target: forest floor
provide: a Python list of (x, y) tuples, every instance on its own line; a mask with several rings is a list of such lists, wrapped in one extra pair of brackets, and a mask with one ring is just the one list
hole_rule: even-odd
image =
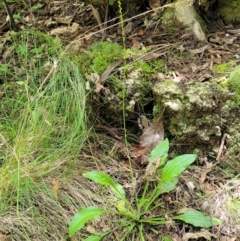
[[(103, 207), (105, 198), (112, 198), (107, 192), (81, 175), (85, 172), (95, 170), (103, 171), (124, 187), (130, 200), (135, 195), (136, 181), (145, 171), (146, 165), (139, 159), (139, 143), (142, 132), (136, 118), (132, 127), (127, 130), (115, 123), (107, 123), (102, 113), (100, 117), (89, 108), (90, 103), (103, 104), (93, 95), (83, 96), (85, 83), (80, 84), (72, 90), (72, 85), (85, 78), (84, 72), (81, 79), (76, 73), (68, 83), (65, 79), (61, 84), (56, 80), (70, 77), (68, 72), (75, 73), (78, 56), (83, 55), (93, 43), (104, 41), (121, 45), (127, 50), (147, 48), (151, 50), (144, 60), (148, 61), (161, 57), (166, 71), (171, 73), (169, 78), (186, 85), (195, 82), (205, 82), (217, 77), (220, 81), (225, 80), (231, 72), (228, 67), (232, 60), (238, 64), (240, 53), (240, 30), (226, 27), (219, 21), (208, 23), (207, 43), (197, 41), (191, 31), (186, 28), (182, 28), (175, 31), (167, 31), (161, 28), (161, 22), (146, 5), (138, 6), (129, 6), (128, 10), (123, 10), (125, 38), (117, 12), (112, 6), (106, 13), (106, 6), (94, 7), (90, 5), (77, 2), (51, 0), (47, 3), (39, 1), (31, 6), (18, 2), (10, 5), (18, 31), (14, 34), (6, 20), (6, 12), (2, 5), (0, 9), (0, 94), (1, 104), (0, 119), (0, 241), (84, 240), (89, 233), (104, 232), (114, 227), (114, 218), (107, 216), (96, 223), (92, 222), (85, 229), (71, 238), (68, 237), (68, 226), (74, 214), (82, 208), (99, 205)], [(197, 162), (182, 174), (174, 191), (161, 197), (163, 217), (168, 220), (167, 225), (148, 227), (144, 231), (145, 240), (238, 240), (240, 226), (233, 230), (235, 219), (240, 220), (239, 216), (230, 218), (223, 206), (229, 197), (227, 187), (234, 186), (239, 196), (240, 188), (239, 181), (232, 182), (234, 175), (224, 169), (225, 163), (212, 163), (216, 167), (206, 166), (206, 156), (198, 157)], [(217, 226), (210, 228), (195, 228), (184, 223), (171, 220), (171, 214), (182, 208), (192, 208), (213, 216), (218, 212), (217, 218), (224, 219), (224, 225), (230, 227)], [(116, 230), (113, 235), (104, 240), (121, 240), (121, 230)], [(55, 77), (54, 86), (49, 80), (51, 75), (55, 75), (55, 70), (63, 74)], [(70, 56), (71, 60), (66, 59), (62, 66), (59, 61), (62, 55)], [(156, 70), (149, 74), (149, 78), (155, 78), (161, 74)], [(133, 234), (128, 240), (143, 240)], [(219, 206), (218, 210), (209, 210), (215, 206)], [(116, 67), (121, 71), (122, 63)]]

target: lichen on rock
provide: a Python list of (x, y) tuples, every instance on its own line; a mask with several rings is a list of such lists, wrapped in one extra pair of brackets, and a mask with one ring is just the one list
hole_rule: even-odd
[(158, 116), (163, 113), (165, 122), (165, 128), (168, 135), (174, 139), (173, 143), (186, 145), (185, 151), (191, 152), (194, 151), (202, 155), (206, 150), (214, 156), (217, 155), (216, 150), (218, 150), (222, 135), (226, 128), (221, 115), (221, 109), (227, 100), (229, 95), (227, 90), (222, 90), (215, 82), (196, 83), (183, 87), (178, 86), (175, 82), (165, 82), (157, 83), (153, 88), (156, 99), (155, 116)]

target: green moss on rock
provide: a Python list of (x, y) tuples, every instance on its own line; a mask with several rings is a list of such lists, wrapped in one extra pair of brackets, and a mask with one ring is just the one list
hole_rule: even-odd
[(81, 72), (90, 74), (91, 73), (95, 73), (102, 74), (107, 67), (116, 61), (122, 59), (123, 53), (123, 48), (119, 45), (115, 43), (107, 42), (97, 42), (89, 47), (86, 52), (79, 57), (78, 61)]
[(230, 61), (230, 62), (223, 63), (218, 65), (215, 65), (212, 70), (214, 74), (215, 73), (222, 73), (231, 72), (235, 65), (236, 65), (234, 61)]

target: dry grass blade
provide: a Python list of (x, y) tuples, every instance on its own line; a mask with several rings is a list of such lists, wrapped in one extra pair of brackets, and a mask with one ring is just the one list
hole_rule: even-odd
[[(21, 211), (16, 216), (16, 210), (14, 207), (8, 211), (5, 215), (1, 216), (0, 223), (0, 241), (4, 240), (8, 241), (12, 240), (16, 241), (20, 241), (24, 240), (29, 241), (40, 241), (44, 240), (49, 241), (62, 241), (67, 240), (68, 236), (66, 228), (75, 213), (82, 207), (90, 205), (97, 205), (96, 201), (100, 201), (89, 194), (90, 185), (89, 181), (84, 178), (76, 172), (73, 175), (75, 180), (67, 184), (63, 185), (61, 191), (58, 195), (58, 199), (52, 197), (50, 190), (40, 187), (36, 187), (37, 191), (33, 191), (31, 197), (26, 197), (22, 202), (21, 206), (26, 206), (27, 208)], [(52, 182), (49, 177), (49, 180), (46, 180), (46, 184), (50, 187)], [(77, 234), (76, 236), (78, 240), (82, 240)], [(91, 182), (91, 188), (95, 188)]]

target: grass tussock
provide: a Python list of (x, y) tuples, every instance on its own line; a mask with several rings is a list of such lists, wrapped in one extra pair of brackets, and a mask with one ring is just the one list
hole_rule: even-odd
[(79, 164), (79, 152), (87, 136), (87, 131), (85, 117), (85, 88), (83, 80), (74, 61), (63, 54), (63, 50), (61, 44), (52, 38), (39, 32), (23, 31), (12, 35), (4, 45), (11, 50), (5, 55), (5, 62), (0, 68), (1, 83), (0, 88), (1, 96), (0, 109), (0, 141), (1, 145), (0, 152), (0, 229), (8, 232), (15, 238), (12, 240), (67, 240), (61, 237), (65, 237), (67, 222), (78, 209), (72, 211), (72, 207), (76, 207), (85, 202), (91, 202), (87, 198), (83, 203), (85, 188), (81, 187), (70, 194), (62, 190), (57, 199), (51, 191), (53, 185), (51, 180), (57, 177), (63, 187), (71, 178), (77, 166), (78, 177), (85, 165), (84, 161)]

